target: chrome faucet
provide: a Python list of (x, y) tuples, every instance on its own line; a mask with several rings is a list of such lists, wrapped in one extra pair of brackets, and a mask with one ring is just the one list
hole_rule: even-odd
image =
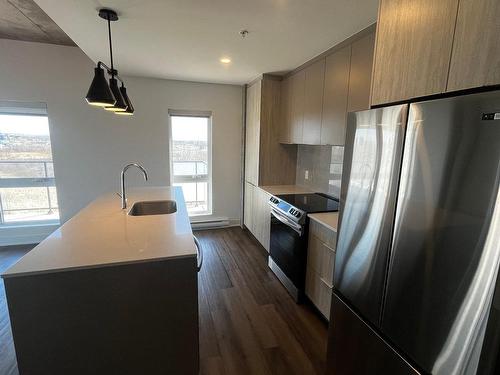
[(145, 181), (149, 180), (148, 179), (148, 175), (147, 172), (142, 166), (137, 163), (130, 163), (123, 167), (122, 171), (121, 172), (121, 206), (122, 209), (126, 209), (127, 205), (126, 199), (125, 184), (125, 173), (130, 167), (134, 166), (140, 169), (143, 173)]

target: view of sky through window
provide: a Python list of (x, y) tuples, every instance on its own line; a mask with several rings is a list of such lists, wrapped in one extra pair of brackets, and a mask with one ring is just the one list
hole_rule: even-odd
[(37, 115), (11, 114), (0, 114), (0, 225), (20, 223), (24, 225), (46, 221), (55, 222), (59, 220), (59, 212), (55, 182), (48, 120), (47, 116)]

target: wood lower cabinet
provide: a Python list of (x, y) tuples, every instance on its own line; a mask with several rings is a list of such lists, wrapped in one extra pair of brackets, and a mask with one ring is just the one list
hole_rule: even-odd
[(254, 185), (246, 181), (245, 180), (244, 187), (244, 208), (243, 223), (251, 232), (254, 227), (254, 208), (253, 199)]
[(320, 312), (325, 319), (329, 320), (330, 316), (330, 309), (332, 294), (332, 287), (325, 282), (319, 275), (319, 274), (309, 267), (306, 271), (306, 275), (305, 292), (307, 296)]
[(249, 182), (245, 182), (245, 197), (244, 202), (245, 206), (244, 213), (244, 223), (247, 228), (269, 253), (270, 233), (270, 207), (268, 202), (271, 195), (262, 189), (253, 185)]
[(333, 286), (335, 251), (336, 232), (311, 219), (309, 229), (309, 240), (308, 245), (305, 293), (326, 319), (330, 319), (330, 310)]
[(303, 122), (302, 140), (301, 143), (308, 144), (319, 144), (321, 137), (322, 113), (325, 73), (325, 59), (323, 58), (309, 66), (305, 69), (304, 99)]
[(321, 144), (326, 145), (344, 145), (347, 114), (347, 109), (349, 86), (349, 76), (351, 56), (351, 47), (350, 45), (326, 57), (325, 79), (322, 112), (321, 135)]
[(451, 60), (447, 91), (452, 91), (477, 87), (500, 84), (500, 0), (460, 0)]
[(380, 0), (373, 74), (371, 105), (379, 105), (434, 94), (445, 92), (458, 4), (458, 0)]

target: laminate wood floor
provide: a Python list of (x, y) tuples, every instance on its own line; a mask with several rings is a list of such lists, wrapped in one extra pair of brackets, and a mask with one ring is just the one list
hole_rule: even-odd
[[(0, 375), (18, 375), (17, 365), (12, 337), (4, 287), (3, 281), (0, 277)], [(0, 246), (0, 274), (35, 246), (36, 245), (23, 245), (21, 246), (12, 246), (4, 247)]]
[(200, 342), (200, 361), (202, 374), (323, 374), (325, 366), (327, 335), (327, 327), (308, 305), (297, 305), (267, 266), (267, 253), (249, 233), (237, 227), (227, 229), (200, 231), (195, 233), (204, 248), (204, 262), (199, 278)]
[[(296, 304), (267, 266), (267, 253), (248, 232), (238, 227), (224, 229), (197, 231), (196, 235), (204, 248), (204, 263), (199, 276), (200, 348), (200, 360), (201, 374), (233, 375), (258, 374), (324, 374), (327, 337), (327, 326), (309, 306)], [(6, 304), (3, 283), (0, 287), (0, 375), (13, 375), (18, 373)], [(32, 246), (0, 247), (0, 272), (7, 268), (28, 251)]]

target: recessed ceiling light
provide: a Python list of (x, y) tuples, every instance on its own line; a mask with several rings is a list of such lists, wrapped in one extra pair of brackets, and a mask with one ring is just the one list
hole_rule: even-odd
[(231, 59), (226, 57), (224, 57), (220, 59), (220, 62), (224, 64), (228, 64), (231, 63)]

